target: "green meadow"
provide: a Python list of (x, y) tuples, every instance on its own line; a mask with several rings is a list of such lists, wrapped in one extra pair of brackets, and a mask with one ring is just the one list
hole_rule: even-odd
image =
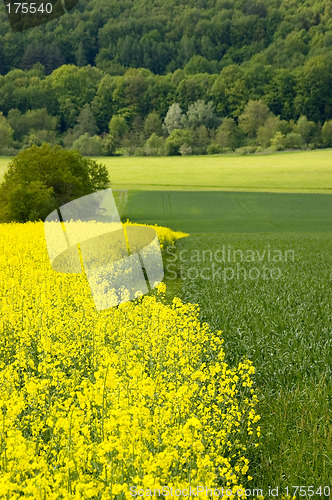
[(145, 222), (151, 224), (156, 224), (191, 233), (236, 233), (275, 232), (307, 232), (328, 231), (332, 229), (331, 194), (303, 193), (279, 193), (257, 192), (201, 191), (129, 191), (124, 216), (134, 222)]
[[(247, 485), (261, 488), (265, 491), (271, 486), (278, 486), (283, 490), (292, 485), (313, 485), (316, 492), (321, 485), (330, 485), (332, 448), (331, 393), (332, 367), (331, 363), (332, 315), (331, 303), (332, 289), (332, 232), (300, 233), (243, 233), (193, 234), (178, 241), (175, 247), (168, 249), (164, 257), (165, 276), (170, 301), (175, 294), (185, 301), (198, 304), (200, 308), (200, 317), (215, 330), (220, 330), (224, 341), (226, 360), (231, 366), (245, 356), (252, 360), (256, 369), (256, 389), (259, 400), (259, 413), (261, 417), (261, 444), (251, 458), (253, 482)], [(315, 495), (314, 498), (329, 498), (325, 496)]]
[(240, 190), (290, 192), (332, 192), (332, 149), (310, 151), (280, 153), (276, 154), (241, 156), (236, 155), (218, 156), (197, 156), (144, 158), (126, 157), (103, 157), (95, 159), (107, 165), (110, 175), (112, 187), (116, 189), (167, 190)]
[[(332, 149), (319, 150), (295, 152), (284, 152), (275, 154), (239, 156), (235, 155), (208, 156), (154, 157), (99, 157), (93, 158), (109, 167), (112, 189), (157, 190), (233, 190), (283, 192), (332, 192)], [(0, 157), (0, 180), (10, 159), (6, 157)]]

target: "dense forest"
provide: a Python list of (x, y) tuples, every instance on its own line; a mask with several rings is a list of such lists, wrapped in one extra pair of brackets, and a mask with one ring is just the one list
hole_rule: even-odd
[[(49, 73), (63, 64), (74, 64), (78, 66), (93, 65), (111, 74), (121, 74), (129, 67), (140, 67), (148, 69), (155, 74), (166, 74), (188, 65), (187, 70), (193, 73), (201, 72), (216, 73), (231, 64), (255, 63), (293, 69), (301, 66), (310, 58), (319, 55), (330, 56), (332, 45), (332, 2), (328, 0), (312, 1), (285, 0), (90, 0), (80, 0), (76, 8), (69, 13), (44, 25), (19, 33), (11, 33), (4, 6), (0, 16), (1, 75), (15, 68), (30, 69), (34, 63), (41, 62)], [(190, 61), (192, 56), (202, 56), (199, 60)]]
[(0, 16), (0, 154), (11, 154), (32, 144), (59, 143), (87, 154), (192, 154), (217, 153), (238, 150), (242, 152), (332, 146), (332, 2), (327, 0), (314, 3), (295, 0), (181, 0), (122, 0), (80, 0), (78, 6), (69, 13), (44, 25), (19, 33), (12, 33), (4, 7)]

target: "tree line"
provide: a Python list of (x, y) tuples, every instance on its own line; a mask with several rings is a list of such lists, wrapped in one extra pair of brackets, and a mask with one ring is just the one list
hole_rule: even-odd
[(232, 151), (249, 152), (267, 150), (296, 149), (332, 146), (331, 130), (332, 108), (332, 60), (320, 55), (308, 60), (300, 69), (292, 70), (259, 63), (245, 67), (233, 64), (226, 67), (218, 74), (193, 73), (179, 69), (165, 75), (156, 75), (144, 68), (127, 70), (124, 75), (110, 75), (95, 67), (87, 66), (64, 65), (47, 75), (39, 62), (30, 70), (13, 70), (0, 78), (0, 153), (10, 155), (30, 146), (44, 143), (59, 144), (87, 155), (159, 155), (220, 153)]

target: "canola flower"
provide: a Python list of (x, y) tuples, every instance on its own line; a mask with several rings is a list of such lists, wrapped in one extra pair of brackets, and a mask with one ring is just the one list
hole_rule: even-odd
[(165, 246), (170, 246), (174, 244), (178, 239), (189, 236), (188, 234), (180, 231), (174, 231), (169, 228), (155, 225), (142, 224), (136, 223), (131, 223), (128, 219), (124, 226), (133, 226), (131, 225), (137, 226), (150, 227), (156, 230), (158, 237), (161, 249), (164, 249)]
[[(42, 222), (0, 225), (1, 314), (0, 320), (0, 498), (11, 500), (26, 498), (39, 500), (72, 499), (131, 499), (130, 487), (157, 489), (165, 485), (179, 489), (204, 485), (210, 488), (229, 487), (235, 494), (224, 498), (239, 498), (238, 492), (248, 480), (252, 479), (248, 455), (250, 448), (258, 445), (259, 417), (255, 410), (257, 399), (253, 386), (254, 366), (245, 358), (235, 368), (225, 364), (221, 332), (212, 332), (208, 325), (200, 323), (197, 305), (183, 303), (178, 297), (170, 304), (165, 303), (165, 284), (160, 284), (155, 294), (97, 313), (85, 275), (55, 273), (48, 260)], [(182, 235), (165, 228), (156, 228), (162, 244), (172, 243)]]

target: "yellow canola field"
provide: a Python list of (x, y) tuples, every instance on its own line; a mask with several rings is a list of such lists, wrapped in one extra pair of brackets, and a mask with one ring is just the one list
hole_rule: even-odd
[[(239, 489), (251, 479), (252, 471), (247, 457), (251, 447), (257, 446), (259, 430), (253, 381), (254, 368), (249, 360), (243, 360), (238, 366), (230, 367), (225, 363), (220, 332), (213, 332), (198, 320), (198, 307), (175, 298), (170, 306), (164, 302), (165, 284), (160, 284), (155, 294), (100, 312), (96, 312), (86, 276), (55, 273), (49, 265), (42, 222), (0, 225), (0, 285), (1, 289), (0, 350), (0, 498), (14, 500), (19, 498), (44, 499), (131, 499), (133, 488), (149, 490), (165, 487), (181, 489), (203, 485), (210, 488), (229, 487), (235, 494), (218, 498), (238, 498), (242, 493)], [(164, 243), (178, 237), (165, 229), (157, 229)], [(195, 498), (207, 498), (204, 493)]]

